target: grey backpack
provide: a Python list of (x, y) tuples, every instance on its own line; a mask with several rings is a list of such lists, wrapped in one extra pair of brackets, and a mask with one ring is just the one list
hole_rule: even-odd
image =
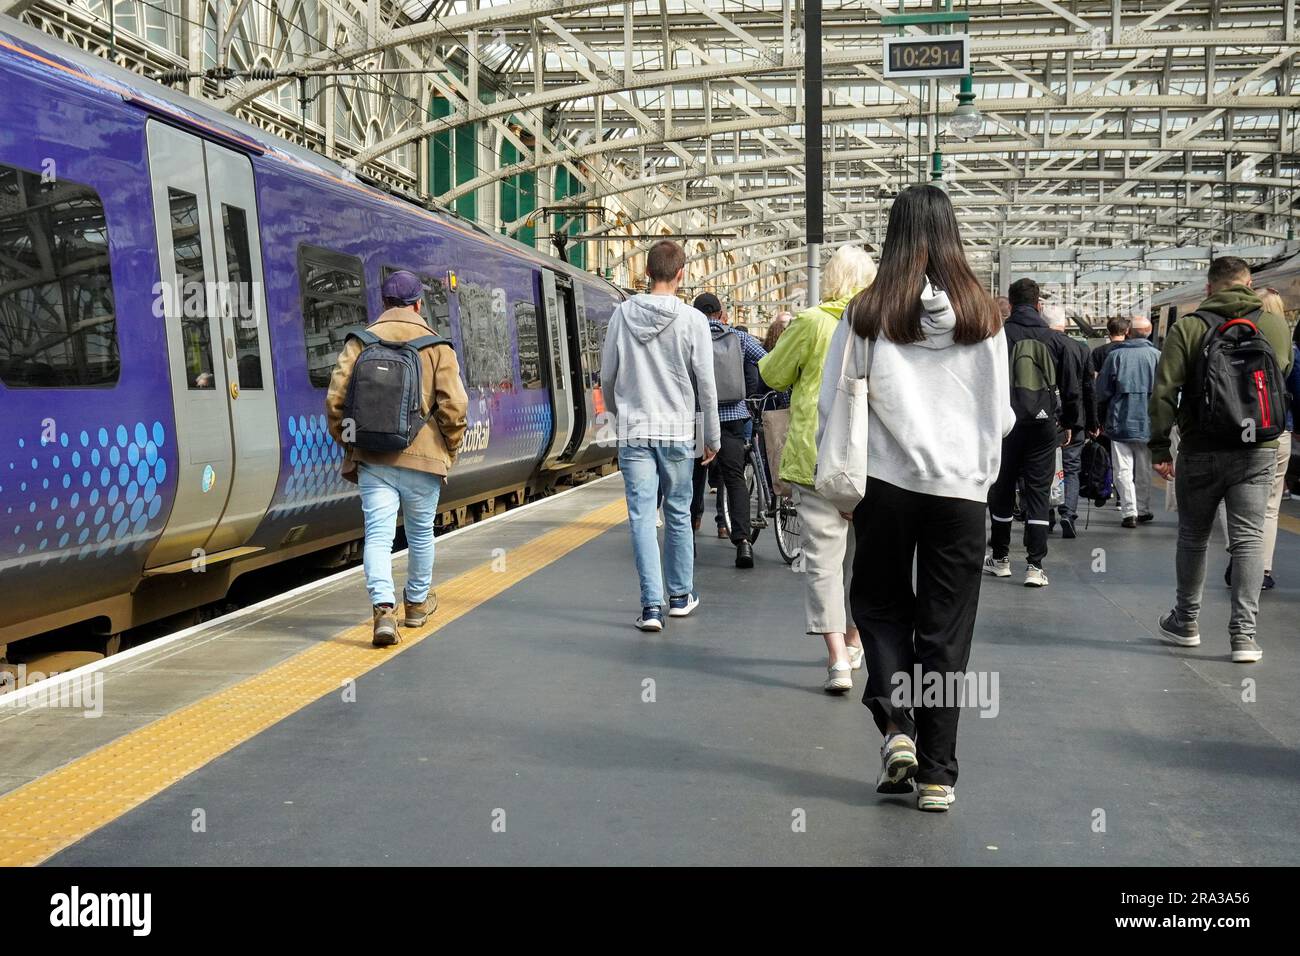
[(713, 349), (713, 356), (717, 402), (721, 406), (744, 400), (748, 394), (744, 368), (744, 355), (740, 337), (732, 329), (721, 329), (710, 325)]
[(352, 333), (347, 337), (357, 339), (363, 347), (354, 364), (343, 409), (345, 419), (352, 419), (355, 432), (354, 446), (363, 450), (377, 452), (399, 452), (409, 447), (434, 413), (432, 408), (426, 416), (421, 407), (423, 395), (421, 350), (438, 345), (452, 346), (451, 341), (436, 335), (421, 336), (408, 342), (388, 342), (367, 330)]

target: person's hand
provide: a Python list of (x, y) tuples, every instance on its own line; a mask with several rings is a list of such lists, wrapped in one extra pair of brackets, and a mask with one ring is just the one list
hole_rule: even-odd
[(1067, 446), (1071, 443), (1073, 436), (1072, 429), (1065, 429), (1064, 432), (1065, 435), (1064, 440), (1061, 444), (1063, 448)]
[(701, 467), (707, 467), (715, 460), (717, 453), (717, 449), (713, 449), (706, 447), (703, 455), (701, 456), (700, 463)]
[(851, 513), (839, 512), (840, 516), (846, 521), (851, 522), (853, 521), (853, 516)]
[(1153, 464), (1154, 471), (1167, 481), (1173, 479), (1174, 475), (1174, 463), (1171, 461)]

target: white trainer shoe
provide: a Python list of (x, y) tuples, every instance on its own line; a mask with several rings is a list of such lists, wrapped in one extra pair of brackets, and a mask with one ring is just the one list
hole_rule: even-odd
[(1027, 566), (1024, 586), (1040, 588), (1048, 586), (1049, 582), (1048, 578), (1043, 569), (1032, 564)]
[(983, 567), (984, 573), (1003, 578), (1011, 576), (1010, 558), (996, 559), (990, 554), (986, 556)]
[(850, 666), (852, 670), (860, 670), (864, 665), (864, 660), (865, 656), (863, 648), (851, 645), (845, 645), (849, 656)]
[(837, 662), (828, 667), (828, 676), (823, 685), (824, 692), (833, 693), (842, 693), (851, 690), (853, 686), (851, 674), (851, 666), (849, 662)]

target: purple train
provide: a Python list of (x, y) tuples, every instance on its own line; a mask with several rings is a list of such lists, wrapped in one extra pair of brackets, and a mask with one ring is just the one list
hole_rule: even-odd
[(241, 573), (313, 552), (352, 547), (362, 532), (353, 486), (338, 478), (339, 448), (324, 430), (324, 388), (344, 336), (381, 312), (378, 289), (388, 270), (408, 269), (425, 277), (429, 321), (455, 342), (470, 399), (469, 432), (443, 497), (448, 512), (548, 488), (563, 476), (609, 464), (614, 452), (596, 442), (600, 351), (609, 316), (623, 293), (608, 283), (516, 243), (361, 184), (340, 166), (6, 18), (0, 28), (0, 491), (0, 645), (86, 620), (106, 635), (219, 600)]

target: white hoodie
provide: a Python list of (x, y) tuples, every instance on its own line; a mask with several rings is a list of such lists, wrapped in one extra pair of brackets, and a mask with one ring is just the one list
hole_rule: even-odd
[(863, 370), (869, 367), (868, 398), (869, 413), (868, 476), (919, 493), (984, 502), (1001, 466), (1001, 441), (1016, 424), (1010, 402), (1009, 361), (1004, 332), (974, 345), (956, 345), (953, 340), (956, 318), (945, 292), (933, 290), (927, 281), (921, 297), (923, 341), (899, 346), (880, 335), (873, 344), (853, 334), (849, 322), (842, 321), (834, 334), (827, 355), (819, 401), (819, 422), (826, 422), (838, 383), (846, 342), (857, 352), (851, 359)]

